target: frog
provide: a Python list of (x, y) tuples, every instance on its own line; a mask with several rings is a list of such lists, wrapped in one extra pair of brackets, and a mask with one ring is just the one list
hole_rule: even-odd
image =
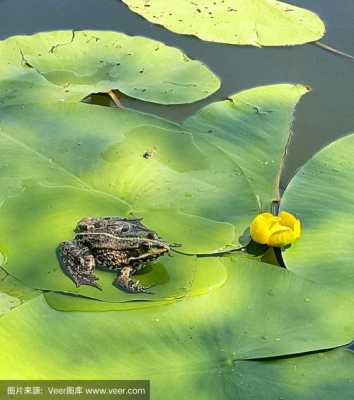
[(152, 293), (148, 290), (153, 286), (145, 287), (140, 285), (138, 281), (132, 280), (132, 275), (149, 265), (159, 260), (160, 256), (170, 253), (171, 245), (161, 239), (155, 231), (151, 230), (142, 223), (142, 218), (134, 218), (115, 216), (107, 216), (103, 217), (85, 217), (78, 222), (74, 230), (75, 235), (73, 240), (61, 242), (58, 246), (57, 253), (62, 270), (74, 283), (78, 288), (82, 285), (88, 285), (103, 290), (98, 282), (99, 278), (95, 274), (95, 268), (117, 272), (113, 285), (118, 288), (128, 293)]

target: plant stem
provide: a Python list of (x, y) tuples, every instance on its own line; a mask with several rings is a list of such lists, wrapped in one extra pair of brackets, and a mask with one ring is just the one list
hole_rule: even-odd
[(354, 61), (354, 56), (336, 49), (324, 43), (317, 41), (313, 43), (322, 49), (326, 49), (325, 50), (335, 54), (338, 55), (348, 58)]
[(108, 93), (108, 94), (114, 103), (117, 107), (118, 108), (123, 108), (123, 107), (118, 97), (114, 91), (115, 90), (110, 90)]

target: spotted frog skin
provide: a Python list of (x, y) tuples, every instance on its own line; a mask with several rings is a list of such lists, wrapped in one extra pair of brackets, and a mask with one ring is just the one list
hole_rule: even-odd
[(75, 229), (75, 236), (73, 240), (60, 243), (58, 247), (58, 257), (64, 272), (70, 277), (77, 287), (84, 285), (89, 285), (101, 289), (97, 281), (99, 279), (94, 275), (95, 267), (118, 272), (114, 282), (115, 286), (129, 293), (149, 293), (147, 288), (141, 286), (130, 277), (147, 265), (157, 261), (159, 257), (170, 251), (170, 245), (161, 240), (157, 234), (142, 224), (141, 219), (134, 219), (115, 216), (106, 217), (88, 217), (79, 221)]

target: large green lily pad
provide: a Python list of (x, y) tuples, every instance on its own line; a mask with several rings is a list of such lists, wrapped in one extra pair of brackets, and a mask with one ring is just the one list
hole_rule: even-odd
[[(1, 249), (8, 259), (4, 268), (31, 288), (72, 292), (91, 297), (109, 301), (127, 301), (141, 299), (154, 300), (167, 297), (172, 298), (182, 296), (190, 287), (195, 271), (195, 259), (191, 257), (185, 257), (177, 255), (173, 257), (166, 257), (143, 275), (139, 275), (139, 279), (145, 284), (154, 284), (158, 285), (154, 290), (155, 295), (130, 295), (118, 290), (112, 285), (114, 274), (104, 271), (98, 272), (103, 292), (98, 291), (95, 287), (84, 286), (76, 289), (71, 280), (63, 274), (57, 259), (56, 248), (61, 241), (72, 239), (75, 222), (87, 215), (126, 215), (127, 209), (116, 200), (106, 196), (78, 189), (62, 187), (40, 187), (25, 189), (23, 193), (6, 202), (0, 211), (2, 221), (1, 230), (4, 236), (1, 242)], [(17, 211), (20, 221), (20, 225), (14, 224), (13, 219)]]
[(281, 201), (281, 208), (296, 214), (302, 222), (302, 238), (282, 254), (287, 267), (294, 272), (306, 278), (334, 288), (353, 297), (354, 283), (354, 267), (353, 263), (354, 253), (354, 231), (353, 227), (354, 205), (354, 162), (353, 158), (354, 146), (354, 133), (332, 143), (320, 151), (301, 168), (292, 180), (287, 188)]
[(4, 269), (0, 268), (0, 316), (1, 316), (36, 296), (41, 294), (41, 292), (32, 289), (26, 286), (19, 281), (8, 274)]
[(153, 301), (141, 300), (121, 302), (113, 302), (98, 300), (68, 293), (47, 292), (43, 294), (46, 301), (49, 306), (58, 311), (71, 312), (75, 311), (88, 312), (124, 311), (167, 305), (177, 301), (177, 299), (166, 299), (159, 301)]
[(0, 317), (5, 314), (9, 311), (18, 306), (21, 304), (21, 301), (15, 297), (14, 297), (2, 292), (0, 292)]
[(146, 101), (164, 104), (190, 103), (207, 97), (218, 89), (220, 84), (219, 79), (205, 66), (199, 62), (190, 59), (179, 50), (157, 41), (142, 37), (131, 37), (122, 33), (105, 31), (54, 31), (41, 33), (30, 36), (14, 36), (0, 42), (1, 73), (0, 88), (1, 95), (0, 105), (19, 104), (38, 102), (45, 103), (55, 101), (78, 102), (92, 93), (105, 92), (115, 89), (131, 97)]
[[(48, 304), (57, 311), (115, 311), (140, 309), (145, 308), (168, 304), (179, 301), (188, 296), (196, 296), (208, 293), (222, 286), (225, 282), (227, 278), (227, 272), (225, 266), (216, 258), (201, 258), (194, 260), (179, 258), (178, 263), (175, 262), (171, 265), (175, 265), (181, 269), (185, 269), (189, 268), (189, 271), (185, 271), (184, 276), (190, 280), (186, 286), (182, 288), (178, 288), (180, 293), (173, 297), (171, 295), (171, 283), (168, 283), (168, 279), (172, 280), (173, 287), (173, 279), (177, 278), (175, 282), (181, 284), (181, 280), (182, 272), (179, 277), (174, 271), (176, 276), (169, 277), (165, 271), (164, 275), (160, 274), (166, 281), (162, 283), (170, 286), (163, 287), (164, 292), (169, 293), (170, 297), (163, 298), (162, 300), (157, 300), (154, 296), (154, 301), (150, 301), (149, 296), (137, 296), (134, 302), (130, 300), (119, 302), (97, 300), (93, 298), (84, 297), (76, 294), (68, 293), (46, 292), (44, 296)], [(138, 275), (138, 278), (143, 280), (148, 283), (149, 275)], [(161, 294), (161, 289), (156, 287), (151, 290)], [(152, 275), (156, 282), (156, 277), (160, 275)]]
[[(201, 139), (196, 143), (191, 133), (151, 126), (140, 126), (155, 121), (152, 116), (124, 110), (119, 112), (115, 110), (83, 104), (56, 104), (48, 106), (7, 107), (1, 115), (2, 147), (7, 150), (2, 160), (4, 166), (2, 178), (4, 182), (3, 196), (12, 196), (17, 192), (23, 193), (23, 187), (46, 186), (49, 192), (51, 186), (67, 186), (79, 188), (118, 204), (121, 212), (129, 210), (147, 218), (150, 213), (154, 213), (153, 229), (160, 230), (159, 222), (170, 231), (165, 237), (167, 241), (181, 243), (184, 251), (206, 252), (234, 242), (248, 225), (249, 221), (257, 210), (257, 202), (248, 183), (235, 162)], [(151, 159), (144, 158), (144, 153), (152, 148), (154, 153)], [(24, 167), (18, 173), (19, 163)], [(156, 124), (162, 124), (161, 120), (156, 119)], [(173, 225), (166, 223), (173, 220)], [(206, 231), (211, 232), (207, 238)], [(193, 228), (192, 234), (187, 232)]]
[[(114, 110), (83, 104), (56, 104), (49, 106), (27, 106), (3, 108), (1, 113), (0, 142), (4, 154), (1, 161), (2, 205), (0, 209), (1, 221), (1, 250), (6, 258), (5, 269), (28, 286), (37, 289), (73, 292), (107, 301), (155, 300), (178, 298), (187, 293), (196, 273), (196, 259), (184, 256), (164, 257), (158, 264), (139, 277), (144, 284), (157, 284), (155, 296), (147, 295), (132, 296), (119, 291), (112, 286), (113, 273), (99, 272), (100, 280), (104, 289), (102, 292), (90, 287), (75, 289), (73, 284), (60, 270), (55, 250), (62, 240), (71, 240), (77, 221), (88, 215), (134, 215), (144, 217), (146, 223), (159, 233), (169, 242), (180, 243), (183, 251), (209, 252), (234, 242), (236, 236), (234, 224), (243, 211), (248, 219), (253, 215), (252, 202), (244, 202), (244, 210), (231, 208), (239, 195), (231, 190), (239, 185), (248, 199), (252, 194), (244, 178), (239, 174), (230, 175), (230, 170), (222, 165), (218, 167), (194, 144), (191, 134), (149, 126), (144, 129), (138, 127), (143, 122), (150, 122), (154, 118), (138, 113)], [(216, 286), (225, 279), (219, 268), (209, 270), (209, 279), (205, 281), (206, 288)], [(144, 151), (156, 144), (156, 156), (151, 159), (143, 158)], [(183, 156), (176, 157), (176, 148), (184, 149)], [(220, 209), (219, 205), (222, 198), (229, 207)], [(213, 173), (219, 178), (215, 184), (209, 179)], [(209, 201), (204, 194), (208, 189), (210, 194)], [(231, 167), (237, 170), (237, 165), (230, 161)], [(248, 226), (246, 219), (239, 227)]]
[[(120, 293), (112, 287), (113, 274), (101, 272), (100, 277), (105, 290), (101, 293), (97, 289), (86, 287), (75, 290), (71, 281), (60, 272), (55, 250), (60, 241), (70, 239), (77, 220), (88, 215), (132, 215), (144, 217), (145, 223), (160, 234), (168, 242), (181, 244), (183, 253), (210, 253), (229, 246), (238, 246), (249, 239), (245, 233), (252, 218), (274, 198), (261, 178), (265, 169), (272, 180), (277, 178), (280, 162), (289, 134), (293, 110), (298, 100), (307, 88), (295, 85), (274, 85), (245, 91), (233, 98), (232, 107), (217, 103), (188, 120), (183, 126), (149, 115), (127, 110), (116, 110), (85, 104), (58, 103), (3, 107), (0, 112), (0, 144), (3, 154), (0, 164), (1, 199), (3, 203), (0, 209), (1, 225), (1, 250), (7, 259), (6, 270), (31, 288), (59, 291), (68, 291), (110, 302), (136, 300), (131, 296)], [(184, 296), (188, 291), (197, 267), (192, 260), (185, 257), (163, 258), (163, 260), (140, 278), (143, 282), (161, 284), (156, 293), (158, 301)], [(206, 288), (216, 286), (224, 279), (212, 270)], [(237, 129), (227, 134), (227, 127), (235, 125)], [(169, 284), (164, 284), (164, 276), (168, 276)], [(225, 126), (219, 125), (222, 118), (226, 121)], [(213, 107), (221, 112), (213, 113)], [(151, 156), (143, 157), (147, 151)]]
[(205, 140), (216, 147), (237, 163), (248, 180), (259, 202), (260, 209), (269, 211), (271, 202), (279, 199), (279, 180), (283, 160), (292, 131), (293, 116), (295, 107), (300, 98), (310, 90), (305, 85), (283, 84), (275, 84), (246, 90), (231, 96), (225, 101), (213, 103), (203, 108), (184, 122), (183, 126), (192, 132), (201, 132)]
[(183, 34), (195, 35), (203, 40), (242, 45), (267, 46), (292, 45), (301, 44), (317, 40), (323, 36), (325, 29), (324, 24), (318, 16), (312, 12), (287, 3), (273, 0), (225, 0), (221, 1), (205, 0), (179, 0), (178, 3), (164, 0), (123, 0), (131, 9), (151, 22), (162, 25), (171, 31)]
[[(202, 378), (210, 393), (223, 394), (222, 398), (227, 398), (231, 386), (242, 389), (243, 375), (252, 381), (255, 377), (248, 376), (242, 365), (249, 365), (262, 380), (264, 375), (270, 377), (276, 366), (272, 361), (269, 373), (265, 372), (267, 363), (257, 364), (253, 362), (242, 364), (242, 359), (273, 356), (332, 347), (350, 341), (353, 325), (351, 318), (346, 318), (353, 303), (340, 296), (340, 301), (334, 303), (329, 291), (299, 278), (285, 270), (237, 256), (234, 260), (225, 260), (230, 277), (222, 287), (202, 296), (189, 297), (173, 304), (139, 310), (100, 312), (59, 312), (50, 308), (41, 296), (12, 311), (0, 319), (0, 373), (3, 379), (96, 379), (139, 378), (151, 379), (154, 398), (160, 398), (163, 388), (178, 376), (180, 383), (188, 392), (197, 394), (190, 398), (199, 398), (204, 393), (199, 384)], [(281, 368), (278, 379), (282, 386), (287, 379), (282, 374), (287, 368)], [(295, 362), (288, 361), (294, 368)], [(317, 380), (322, 378), (319, 371)], [(309, 357), (309, 366), (313, 365)], [(298, 361), (300, 370), (302, 362)]]
[[(240, 399), (260, 400), (279, 399), (290, 400), (316, 400), (320, 399), (330, 400), (338, 396), (344, 400), (351, 400), (354, 386), (353, 376), (354, 353), (344, 349), (337, 349), (331, 351), (275, 360), (248, 362), (241, 362), (235, 365), (234, 374), (230, 374), (230, 379), (220, 391), (226, 399), (231, 398), (236, 391)], [(234, 379), (238, 381), (239, 385), (233, 384)]]

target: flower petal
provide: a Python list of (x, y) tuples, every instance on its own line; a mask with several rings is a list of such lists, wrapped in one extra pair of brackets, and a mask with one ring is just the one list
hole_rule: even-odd
[(269, 227), (269, 234), (271, 235), (277, 232), (286, 231), (292, 228), (283, 225), (278, 221), (274, 221)]
[(268, 245), (272, 247), (280, 247), (288, 245), (294, 243), (297, 239), (294, 233), (294, 231), (289, 228), (285, 230), (279, 231), (274, 233), (269, 237), (268, 241)]
[[(272, 216), (270, 213), (264, 213), (256, 216), (253, 220), (250, 225), (250, 233), (252, 240), (258, 243), (263, 244), (267, 244), (268, 239), (270, 234), (269, 231), (269, 226), (271, 222), (271, 218), (269, 218), (269, 215)], [(268, 215), (264, 215), (266, 214), (270, 214)]]
[(296, 240), (297, 239), (300, 237), (301, 233), (301, 225), (300, 220), (296, 220), (296, 221), (293, 228), (295, 236), (296, 236)]
[(281, 220), (281, 224), (287, 226), (291, 228), (294, 228), (294, 226), (298, 220), (297, 220), (295, 216), (285, 211), (281, 211), (279, 214), (280, 220)]

